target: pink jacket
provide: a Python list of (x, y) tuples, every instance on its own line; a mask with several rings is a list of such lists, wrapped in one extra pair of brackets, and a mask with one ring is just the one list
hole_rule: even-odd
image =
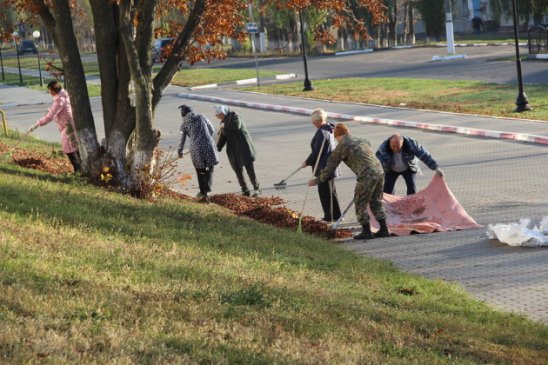
[(63, 89), (53, 97), (53, 102), (47, 114), (40, 118), (36, 123), (37, 126), (43, 126), (55, 119), (59, 130), (61, 134), (62, 151), (66, 153), (71, 153), (77, 151), (77, 143), (75, 129), (70, 100), (68, 93)]

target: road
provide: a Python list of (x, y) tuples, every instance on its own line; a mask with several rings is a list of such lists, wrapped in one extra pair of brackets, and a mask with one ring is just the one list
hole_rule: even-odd
[[(430, 61), (434, 55), (446, 55), (446, 48), (436, 47), (423, 47), (407, 49), (389, 49), (360, 54), (341, 56), (317, 56), (308, 58), (309, 77), (313, 81), (317, 79), (349, 77), (402, 77), (453, 80), (472, 80), (493, 83), (516, 83), (516, 62), (500, 60), (515, 55), (515, 48), (511, 46), (479, 46), (477, 47), (460, 47), (455, 51), (459, 54), (467, 54), (467, 59), (448, 61)], [(259, 69), (277, 70), (286, 73), (296, 73), (302, 77), (304, 72), (302, 57), (281, 57), (277, 58), (259, 59)], [(548, 83), (548, 61), (522, 61), (523, 82), (527, 84)], [(200, 64), (196, 67), (212, 67), (255, 68), (254, 59), (244, 59), (230, 58), (221, 62), (215, 62), (210, 65)], [(528, 53), (526, 48), (521, 47), (522, 59)]]

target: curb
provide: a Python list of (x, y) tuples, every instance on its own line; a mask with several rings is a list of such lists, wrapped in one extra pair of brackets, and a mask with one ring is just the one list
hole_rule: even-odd
[(432, 61), (445, 61), (461, 59), (465, 59), (467, 58), (466, 54), (455, 54), (457, 55), (438, 56), (434, 56), (432, 57)]
[[(490, 130), (486, 130), (437, 124), (406, 121), (381, 118), (375, 118), (345, 114), (327, 112), (328, 117), (336, 119), (391, 126), (415, 128), (417, 129), (482, 137), (497, 139), (518, 141), (541, 145), (548, 145), (548, 137), (536, 135)], [(228, 99), (210, 96), (184, 93), (178, 93), (177, 96), (181, 98), (194, 100), (205, 101), (264, 110), (283, 112), (305, 115), (311, 115), (312, 109), (292, 107), (280, 105), (250, 102), (245, 101)]]
[(373, 49), (363, 49), (361, 50), (343, 51), (334, 53), (335, 56), (348, 55), (355, 54), (370, 53), (374, 51)]
[[(515, 43), (513, 42), (504, 42), (502, 43), (457, 43), (456, 42), (455, 47), (473, 47), (492, 46), (506, 46), (515, 45)], [(526, 43), (518, 43), (519, 47), (525, 47), (529, 45)], [(447, 47), (447, 44), (436, 44), (435, 47)]]
[[(220, 86), (235, 85), (243, 85), (257, 83), (257, 78), (252, 78), (248, 79), (237, 80), (232, 82), (220, 83), (215, 83), (196, 86), (187, 88), (190, 90), (195, 90), (211, 88), (215, 88)], [(260, 80), (267, 80), (271, 79), (278, 80), (285, 80), (298, 77), (293, 73), (290, 74), (284, 74), (276, 75), (272, 78), (273, 77), (266, 77)]]
[(4, 109), (16, 107), (27, 106), (42, 105), (51, 104), (51, 101), (47, 102), (43, 101), (45, 102), (22, 103), (12, 103), (2, 104), (0, 105), (0, 109)]

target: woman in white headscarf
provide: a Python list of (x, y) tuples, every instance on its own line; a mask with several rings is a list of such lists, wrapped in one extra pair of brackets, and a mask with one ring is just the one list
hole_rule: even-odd
[(248, 196), (252, 195), (245, 180), (243, 172), (244, 166), (254, 189), (253, 196), (257, 196), (261, 193), (259, 187), (254, 168), (255, 154), (255, 149), (252, 140), (242, 119), (236, 112), (230, 110), (227, 106), (221, 105), (214, 106), (216, 117), (221, 120), (220, 127), (220, 134), (217, 142), (217, 146), (219, 153), (226, 144), (227, 156), (231, 165), (237, 176), (243, 195)]

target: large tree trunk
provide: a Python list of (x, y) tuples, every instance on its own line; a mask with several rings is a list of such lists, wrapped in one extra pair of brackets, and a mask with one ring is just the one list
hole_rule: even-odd
[(90, 103), (84, 71), (73, 27), (71, 10), (68, 1), (55, 0), (51, 11), (42, 1), (34, 0), (34, 4), (37, 6), (39, 15), (52, 37), (59, 52), (64, 71), (66, 87), (70, 97), (74, 115), (76, 115), (75, 122), (79, 143), (79, 149), (82, 162), (82, 174), (86, 176), (98, 176), (99, 166), (99, 146), (96, 135), (96, 131)]
[(133, 153), (130, 168), (130, 179), (124, 182), (126, 188), (133, 192), (139, 192), (146, 181), (145, 171), (147, 166), (151, 163), (153, 150), (158, 144), (160, 136), (159, 131), (153, 129), (152, 87), (151, 74), (151, 62), (147, 46), (144, 53), (142, 47), (137, 47), (136, 43), (150, 44), (152, 37), (152, 21), (147, 27), (148, 17), (152, 18), (150, 13), (154, 12), (155, 1), (147, 2), (152, 8), (145, 7), (147, 12), (140, 12), (141, 21), (146, 23), (144, 27), (139, 27), (140, 31), (134, 41), (132, 34), (133, 29), (131, 23), (134, 16), (132, 12), (131, 1), (123, 0), (120, 4), (120, 24), (119, 33), (127, 58), (127, 62), (135, 91), (135, 128), (132, 136), (131, 147)]
[(409, 3), (408, 10), (408, 16), (409, 26), (407, 36), (407, 44), (410, 45), (415, 45), (415, 41), (414, 22), (414, 1), (410, 1)]
[(397, 10), (398, 12), (397, 4), (397, 0), (392, 0), (392, 4), (389, 10), (388, 36), (389, 37), (388, 41), (390, 46), (397, 46)]

